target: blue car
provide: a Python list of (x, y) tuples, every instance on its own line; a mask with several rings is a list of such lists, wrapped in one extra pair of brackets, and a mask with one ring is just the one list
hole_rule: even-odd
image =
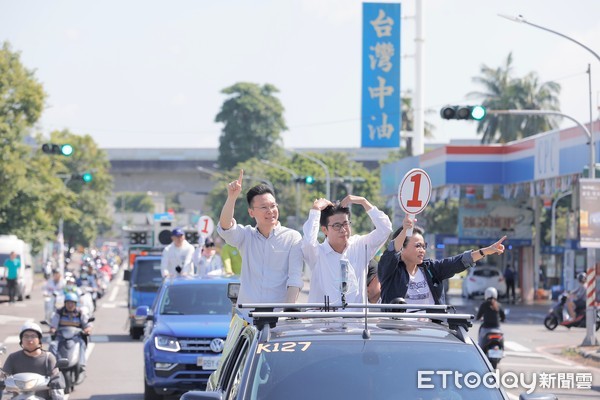
[(232, 317), (232, 304), (227, 295), (227, 287), (230, 282), (237, 282), (237, 279), (221, 278), (178, 277), (165, 279), (151, 309), (143, 305), (136, 310), (136, 317), (140, 320), (147, 319), (146, 337), (144, 344), (144, 360), (145, 382), (144, 399), (149, 400), (159, 399), (164, 396), (182, 393), (192, 389), (204, 389), (210, 374), (217, 368)]
[(150, 307), (153, 303), (163, 279), (161, 272), (161, 256), (153, 255), (137, 256), (134, 262), (133, 267), (125, 276), (125, 280), (130, 281), (128, 302), (129, 304), (129, 328), (130, 336), (134, 339), (139, 339), (143, 334), (145, 321), (140, 321), (135, 318), (135, 313), (138, 307), (142, 306), (146, 306)]

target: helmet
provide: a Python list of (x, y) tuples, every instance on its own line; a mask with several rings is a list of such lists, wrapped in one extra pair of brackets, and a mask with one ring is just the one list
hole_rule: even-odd
[(77, 294), (72, 292), (67, 292), (64, 299), (65, 303), (67, 301), (71, 301), (77, 303), (78, 303), (78, 296)]
[(37, 324), (32, 322), (26, 322), (22, 327), (19, 336), (19, 337), (22, 342), (22, 337), (25, 331), (32, 331), (37, 333), (40, 340), (42, 339), (42, 331), (41, 327)]
[(496, 299), (498, 298), (498, 293), (496, 288), (492, 287), (488, 287), (485, 291), (484, 295), (485, 299), (493, 298)]
[(580, 272), (577, 276), (577, 280), (581, 283), (585, 283), (587, 276), (585, 272)]

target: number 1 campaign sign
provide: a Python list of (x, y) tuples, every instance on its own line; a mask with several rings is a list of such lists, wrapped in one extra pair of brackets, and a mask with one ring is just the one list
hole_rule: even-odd
[[(413, 219), (415, 215), (423, 211), (429, 202), (431, 195), (431, 180), (427, 173), (421, 169), (415, 168), (406, 173), (398, 189), (398, 201), (403, 210)], [(412, 229), (407, 232), (407, 237), (412, 236)]]

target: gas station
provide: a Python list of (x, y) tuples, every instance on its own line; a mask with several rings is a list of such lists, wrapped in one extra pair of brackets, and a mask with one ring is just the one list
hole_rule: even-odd
[[(414, 168), (421, 168), (430, 176), (432, 188), (431, 203), (453, 199), (460, 201), (457, 236), (438, 236), (435, 247), (440, 250), (449, 245), (489, 245), (505, 235), (508, 250), (503, 264), (497, 265), (503, 269), (508, 262), (518, 271), (518, 286), (523, 301), (530, 304), (535, 298), (539, 284), (539, 268), (543, 265), (543, 273), (549, 285), (568, 289), (572, 287), (575, 274), (580, 271), (600, 270), (596, 255), (600, 240), (600, 196), (594, 201), (600, 190), (599, 178), (594, 181), (585, 180), (590, 162), (590, 139), (583, 127), (576, 126), (566, 129), (550, 131), (504, 144), (466, 146), (458, 145), (447, 145), (421, 155), (405, 158), (399, 161), (383, 165), (381, 172), (382, 193), (393, 210), (391, 215), (394, 226), (400, 226), (404, 214), (396, 200), (399, 185), (405, 173)], [(570, 204), (566, 240), (553, 246), (542, 246), (540, 235), (534, 234), (541, 231), (541, 215), (545, 208), (554, 210), (557, 200), (570, 196)], [(595, 140), (593, 158), (597, 164), (600, 141)], [(600, 131), (600, 121), (595, 121), (593, 127), (587, 126), (589, 132)], [(595, 189), (581, 191), (582, 178), (587, 186)], [(593, 199), (580, 199), (582, 192)], [(586, 246), (591, 249), (586, 255)]]

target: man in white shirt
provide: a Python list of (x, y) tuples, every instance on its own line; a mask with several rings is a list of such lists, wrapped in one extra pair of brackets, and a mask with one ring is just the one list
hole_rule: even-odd
[(294, 303), (303, 285), (302, 274), (303, 263), (301, 248), (301, 236), (299, 232), (282, 226), (278, 221), (279, 213), (278, 206), (272, 189), (265, 185), (258, 185), (250, 189), (246, 195), (249, 215), (256, 220), (256, 227), (238, 225), (234, 218), (235, 203), (242, 190), (243, 169), (238, 179), (228, 184), (228, 195), (220, 216), (217, 232), (226, 242), (239, 250), (242, 257), (242, 264), (238, 304), (249, 303)]
[(195, 247), (185, 240), (184, 231), (180, 228), (175, 228), (172, 232), (172, 243), (165, 247), (162, 253), (161, 262), (161, 272), (163, 277), (182, 275), (191, 275), (193, 271), (192, 261)]
[[(341, 305), (343, 300), (347, 303), (365, 303), (367, 282), (365, 276), (369, 261), (374, 257), (378, 250), (385, 242), (392, 231), (392, 223), (386, 214), (379, 210), (363, 197), (349, 195), (335, 204), (328, 200), (323, 198), (315, 200), (309, 213), (309, 217), (303, 227), (304, 236), (302, 244), (302, 250), (305, 261), (311, 269), (311, 286), (307, 302), (324, 302), (324, 297), (328, 296), (331, 305)], [(350, 207), (352, 203), (362, 205), (376, 228), (367, 235), (352, 235), (350, 216)], [(319, 244), (318, 239), (319, 227), (326, 237), (324, 242)]]
[(224, 275), (222, 259), (219, 254), (217, 254), (214, 241), (209, 236), (203, 241), (203, 245), (199, 246), (196, 250), (193, 257), (196, 274), (201, 277), (208, 276), (213, 276)]

